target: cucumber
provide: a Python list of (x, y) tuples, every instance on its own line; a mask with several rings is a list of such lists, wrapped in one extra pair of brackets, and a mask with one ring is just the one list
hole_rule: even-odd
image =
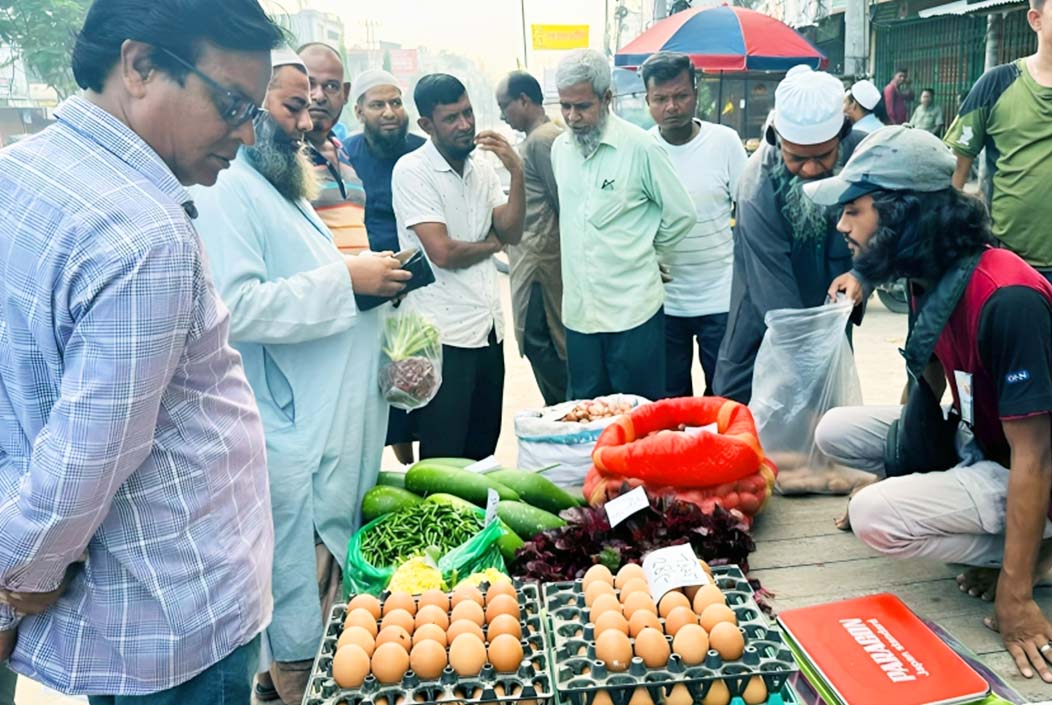
[(471, 459), (457, 458), (444, 458), (433, 458), (423, 459), (414, 464), (410, 469), (422, 464), (426, 465), (435, 464), (463, 469), (477, 462)]
[(381, 471), (378, 475), (376, 485), (381, 486), (395, 487), (404, 489), (405, 485), (405, 472), (399, 472)]
[(512, 469), (504, 469), (487, 473), (487, 477), (502, 483), (511, 488), (520, 495), (521, 501), (549, 512), (556, 514), (566, 509), (581, 506), (581, 502), (576, 498), (546, 478), (535, 473)]
[(519, 496), (515, 491), (502, 484), (485, 476), (449, 466), (445, 466), (427, 461), (419, 461), (406, 473), (406, 489), (424, 496), (436, 493), (448, 493), (465, 499), (480, 507), (485, 507), (489, 488), (497, 491), (501, 500), (518, 500)]
[(368, 522), (380, 516), (417, 505), (422, 501), (421, 497), (401, 488), (379, 485), (369, 490), (362, 499), (361, 507), (364, 521)]
[[(525, 545), (523, 541), (506, 523), (498, 520), (504, 532), (501, 537), (496, 543), (505, 561), (510, 564), (519, 548)], [(442, 503), (464, 511), (478, 512), (479, 508), (464, 499), (453, 495), (442, 493), (436, 493), (429, 496), (423, 501), (431, 503)]]
[(500, 519), (504, 522), (524, 541), (528, 541), (541, 532), (565, 526), (566, 522), (559, 517), (541, 509), (516, 501), (500, 501), (497, 506), (497, 512)]

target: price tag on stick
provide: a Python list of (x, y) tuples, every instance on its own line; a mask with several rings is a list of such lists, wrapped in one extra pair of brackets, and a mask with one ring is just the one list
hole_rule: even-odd
[(649, 500), (643, 487), (641, 486), (605, 503), (605, 509), (612, 529), (632, 515), (641, 510), (650, 506)]
[(708, 584), (710, 580), (700, 565), (689, 543), (654, 550), (644, 557), (642, 566), (650, 587), (650, 593), (656, 605), (669, 590), (688, 586), (700, 586)]
[(497, 520), (497, 505), (499, 501), (499, 495), (497, 491), (493, 489), (489, 489), (487, 493), (487, 499), (485, 519), (485, 525), (487, 526)]
[(501, 466), (499, 462), (493, 455), (467, 466), (464, 469), (469, 472), (481, 474), (493, 470), (499, 469)]

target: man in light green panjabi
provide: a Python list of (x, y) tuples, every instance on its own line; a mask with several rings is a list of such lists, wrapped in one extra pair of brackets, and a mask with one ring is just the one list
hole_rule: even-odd
[(563, 281), (563, 316), (566, 327), (570, 399), (585, 399), (615, 392), (637, 394), (654, 400), (665, 396), (665, 364), (664, 289), (658, 260), (687, 235), (697, 220), (693, 200), (680, 181), (665, 151), (648, 133), (611, 113), (611, 73), (606, 59), (594, 50), (577, 50), (567, 55), (558, 65), (557, 80), (562, 113), (569, 130), (553, 142), (552, 163), (559, 191)]

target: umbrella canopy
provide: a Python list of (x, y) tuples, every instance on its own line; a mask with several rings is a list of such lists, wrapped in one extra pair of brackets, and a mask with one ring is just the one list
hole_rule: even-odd
[(696, 68), (711, 71), (786, 71), (797, 64), (805, 64), (817, 69), (825, 67), (828, 62), (826, 57), (804, 37), (777, 19), (749, 9), (724, 6), (685, 10), (660, 21), (615, 54), (615, 67), (638, 67), (652, 54), (662, 51), (677, 51), (690, 55)]

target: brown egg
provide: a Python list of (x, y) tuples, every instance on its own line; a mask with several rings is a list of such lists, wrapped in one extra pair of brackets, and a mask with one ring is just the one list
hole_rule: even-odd
[(729, 705), (731, 698), (730, 693), (728, 688), (723, 680), (718, 680), (711, 683), (708, 691), (701, 701), (701, 705)]
[(634, 646), (635, 655), (643, 659), (646, 666), (650, 668), (664, 668), (667, 664), (672, 651), (664, 634), (658, 629), (647, 627), (642, 630), (636, 638)]
[(386, 616), (395, 610), (401, 609), (407, 611), (411, 616), (416, 614), (416, 603), (412, 595), (406, 592), (393, 592), (383, 601), (383, 616)]
[(520, 608), (516, 598), (508, 595), (498, 595), (490, 600), (486, 608), (485, 613), (486, 623), (492, 622), (497, 616), (505, 614), (511, 615), (517, 618), (520, 618)]
[(475, 587), (471, 585), (464, 585), (453, 591), (451, 598), (451, 606), (454, 608), (466, 600), (474, 602), (479, 606), (483, 607), (485, 603), (482, 593)]
[(511, 615), (503, 614), (495, 617), (488, 625), (486, 631), (487, 638), (491, 642), (498, 636), (506, 634), (513, 636), (517, 640), (522, 639), (522, 628), (519, 620)]
[(624, 616), (631, 621), (632, 616), (639, 610), (644, 610), (657, 616), (657, 608), (648, 593), (638, 592), (634, 592), (629, 595), (624, 602), (623, 609)]
[(597, 581), (613, 586), (614, 578), (610, 570), (605, 566), (601, 564), (595, 564), (586, 571), (582, 579), (581, 584), (582, 589), (585, 590), (592, 584)]
[(704, 660), (709, 650), (709, 640), (707, 632), (698, 624), (688, 624), (681, 627), (673, 639), (672, 648), (673, 652), (679, 655), (685, 665), (690, 666), (700, 665)]
[(402, 609), (398, 609), (387, 612), (383, 618), (380, 625), (380, 633), (392, 626), (396, 626), (400, 627), (411, 634), (415, 629), (415, 620), (412, 614)]
[(594, 623), (594, 633), (597, 636), (609, 630), (615, 630), (627, 636), (629, 632), (629, 626), (627, 620), (618, 612), (608, 611), (601, 614)]
[(620, 590), (619, 597), (622, 605), (630, 595), (639, 592), (649, 595), (649, 585), (645, 579), (629, 579)]
[(488, 660), (499, 673), (511, 673), (516, 671), (523, 660), (524, 653), (520, 640), (509, 634), (502, 634), (491, 639), (488, 650)]
[(610, 611), (616, 612), (622, 614), (622, 607), (617, 598), (613, 595), (600, 595), (594, 602), (590, 608), (589, 613), (589, 619), (594, 623), (596, 619), (604, 613)]
[(673, 688), (664, 701), (664, 705), (693, 705), (694, 700), (685, 684), (678, 682)]
[(640, 565), (629, 563), (621, 567), (614, 580), (614, 586), (620, 590), (629, 580), (636, 579), (641, 579), (645, 581), (646, 577), (645, 573)]
[(698, 618), (691, 608), (686, 606), (681, 605), (673, 609), (665, 620), (665, 633), (671, 636), (675, 637), (679, 630), (684, 626), (698, 623)]
[(469, 633), (477, 636), (479, 640), (484, 640), (484, 634), (481, 626), (473, 621), (466, 619), (453, 621), (446, 633), (447, 642), (451, 644), (457, 637), (465, 633)]
[(423, 608), (430, 605), (436, 606), (446, 612), (450, 611), (450, 598), (444, 591), (437, 589), (431, 589), (422, 593), (418, 599), (418, 611)]
[(595, 647), (596, 658), (604, 662), (608, 670), (612, 672), (621, 672), (628, 669), (633, 654), (631, 644), (627, 636), (623, 633), (615, 629), (608, 629), (597, 636)]
[(374, 620), (378, 621), (382, 615), (382, 610), (380, 600), (372, 595), (366, 594), (361, 594), (352, 598), (348, 604), (347, 609), (348, 613), (356, 609), (367, 609), (373, 616)]
[(720, 589), (714, 584), (711, 583), (699, 588), (693, 599), (692, 607), (696, 614), (702, 615), (708, 606), (714, 604), (726, 605), (726, 598)]
[(491, 584), (487, 589), (484, 597), (487, 608), (492, 600), (497, 597), (503, 595), (509, 596), (517, 602), (518, 598), (518, 593), (514, 586), (510, 580), (501, 580)]
[(599, 596), (608, 595), (612, 597), (616, 600), (616, 594), (614, 589), (609, 583), (597, 580), (592, 583), (584, 590), (585, 602), (586, 606), (591, 607)]
[(407, 654), (412, 646), (412, 638), (408, 631), (400, 626), (389, 626), (379, 632), (375, 642), (376, 648), (373, 654), (374, 657), (382, 644), (393, 643), (401, 647)]
[(337, 651), (341, 647), (348, 644), (354, 644), (359, 646), (370, 658), (375, 648), (375, 641), (372, 635), (365, 629), (361, 627), (353, 626), (343, 630), (337, 642)]
[(371, 661), (371, 669), (374, 676), (383, 684), (394, 684), (400, 682), (409, 667), (410, 661), (408, 652), (396, 643), (384, 643), (377, 646)]
[(600, 690), (595, 693), (591, 702), (591, 705), (613, 705), (613, 701), (607, 690)]
[(371, 612), (364, 608), (358, 608), (348, 613), (344, 623), (345, 629), (355, 626), (365, 629), (369, 634), (375, 638), (379, 630), (376, 619)]
[(447, 657), (445, 648), (436, 641), (428, 639), (414, 645), (410, 654), (410, 667), (415, 674), (424, 680), (432, 680), (438, 678), (447, 664)]
[(355, 644), (348, 644), (338, 648), (334, 656), (332, 664), (333, 678), (341, 688), (356, 688), (361, 686), (365, 678), (370, 673), (370, 659), (368, 654), (361, 648)]
[(661, 631), (663, 627), (655, 614), (642, 609), (635, 612), (629, 620), (628, 624), (629, 628), (629, 635), (634, 638), (646, 627), (651, 627)]
[(462, 619), (466, 619), (475, 623), (481, 627), (485, 622), (485, 613), (481, 605), (471, 600), (464, 600), (453, 607), (450, 617), (450, 622), (455, 622)]
[(743, 699), (747, 705), (761, 705), (767, 701), (768, 695), (768, 690), (762, 677), (758, 676), (754, 676), (749, 682), (742, 696)]
[(733, 661), (741, 658), (745, 645), (744, 637), (737, 626), (728, 622), (718, 622), (709, 633), (709, 639), (711, 648), (717, 651), (724, 661)]
[(452, 641), (449, 650), (449, 663), (458, 675), (468, 677), (477, 676), (485, 665), (487, 657), (485, 646), (482, 640), (473, 634), (467, 633), (458, 636)]
[(432, 640), (438, 642), (444, 649), (447, 645), (447, 634), (445, 629), (435, 624), (425, 624), (416, 629), (412, 637), (414, 646), (424, 640)]
[(637, 687), (629, 701), (628, 705), (653, 705), (653, 701), (648, 691), (645, 687)]
[(693, 600), (697, 592), (701, 586), (695, 585), (693, 586), (686, 586), (681, 589), (683, 593), (692, 604)]
[(449, 616), (446, 611), (436, 605), (426, 605), (419, 608), (415, 618), (415, 629), (419, 629), (422, 626), (430, 624), (436, 625), (440, 627), (444, 630), (448, 628), (449, 624)]
[(663, 596), (658, 604), (658, 615), (667, 619), (672, 610), (678, 607), (691, 607), (691, 603), (682, 592), (675, 591), (670, 591)]
[(736, 615), (732, 609), (725, 605), (719, 604), (711, 604), (701, 613), (700, 622), (702, 627), (711, 634), (714, 627), (717, 623), (726, 622), (736, 625), (737, 621)]

